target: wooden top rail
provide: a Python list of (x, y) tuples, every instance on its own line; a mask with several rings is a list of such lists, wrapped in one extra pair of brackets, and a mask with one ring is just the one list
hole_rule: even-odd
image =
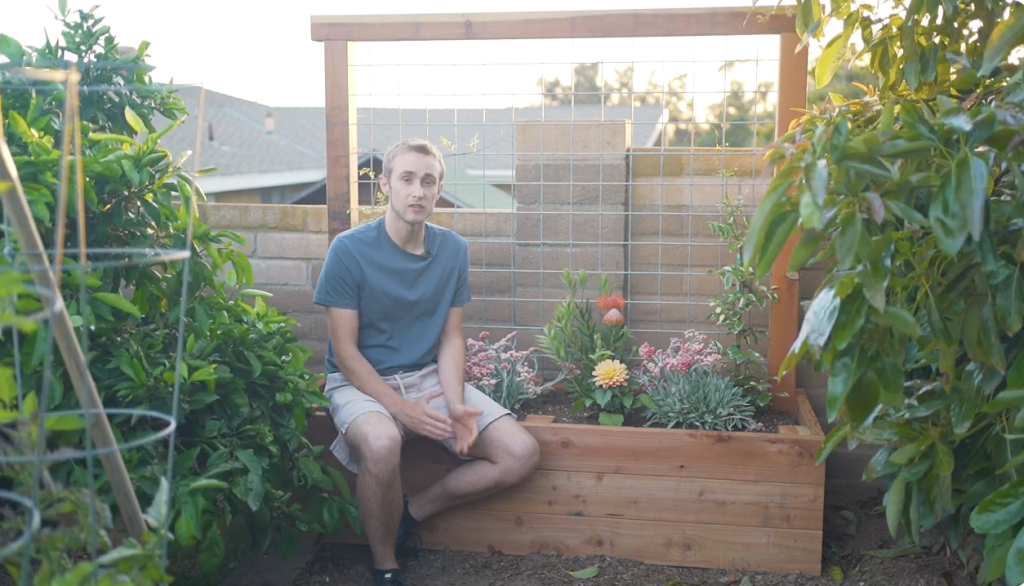
[[(791, 33), (795, 31), (795, 18), (785, 14), (785, 7), (736, 7), (530, 12), (375, 15), (342, 16), (316, 15), (311, 16), (312, 41), (384, 41), (564, 38), (610, 38), (667, 36), (761, 35)], [(763, 22), (760, 15), (769, 15)]]

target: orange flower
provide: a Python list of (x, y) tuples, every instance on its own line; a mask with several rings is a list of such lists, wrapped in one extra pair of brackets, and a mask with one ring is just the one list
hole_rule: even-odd
[(618, 325), (623, 325), (625, 322), (624, 316), (622, 314), (618, 309), (613, 308), (608, 311), (603, 318), (603, 322), (607, 325), (615, 326)]
[(601, 311), (607, 312), (614, 309), (619, 311), (623, 310), (627, 302), (621, 293), (613, 293), (611, 294), (603, 294), (597, 299), (596, 304)]

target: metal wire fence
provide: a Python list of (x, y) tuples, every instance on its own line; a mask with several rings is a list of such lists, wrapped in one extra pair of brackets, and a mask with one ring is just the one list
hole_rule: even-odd
[[(361, 222), (376, 214), (373, 183), (386, 148), (405, 137), (427, 138), (443, 149), (446, 166), (442, 198), (432, 221), (452, 227), (469, 240), (471, 248), (471, 287), (476, 303), (468, 310), (467, 325), (474, 329), (511, 329), (537, 334), (567, 292), (562, 280), (564, 270), (591, 272), (591, 298), (601, 273), (628, 299), (626, 319), (639, 340), (660, 344), (690, 328), (731, 344), (734, 338), (712, 315), (711, 299), (727, 289), (718, 270), (737, 261), (737, 254), (711, 225), (727, 218), (723, 203), (734, 204), (733, 212), (749, 213), (767, 184), (762, 162), (765, 147), (774, 139), (778, 100), (779, 36), (760, 36), (372, 42), (355, 44), (350, 99), (354, 100), (361, 173)], [(768, 310), (748, 315), (752, 323), (768, 328)], [(763, 340), (756, 349), (768, 353)]]

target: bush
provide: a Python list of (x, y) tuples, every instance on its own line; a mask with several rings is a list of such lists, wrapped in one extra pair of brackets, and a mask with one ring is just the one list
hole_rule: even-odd
[(642, 391), (650, 395), (652, 405), (644, 412), (649, 424), (660, 424), (670, 427), (694, 428), (730, 431), (755, 428), (753, 397), (729, 377), (717, 373), (723, 359), (716, 344), (710, 343), (706, 337), (691, 330), (684, 333), (683, 338), (672, 338), (667, 349), (656, 349), (647, 342), (640, 346), (639, 353), (642, 361), (634, 370), (633, 376)]
[[(482, 332), (477, 340), (467, 339), (465, 374), (466, 382), (487, 394), (497, 402), (510, 411), (515, 411), (522, 402), (557, 384), (561, 379), (557, 378), (538, 387), (537, 366), (533, 348), (522, 351), (515, 350), (516, 332), (512, 332), (497, 342), (491, 343), (487, 341), (490, 337), (489, 332)], [(526, 363), (529, 358), (533, 358), (533, 364)]]
[[(73, 62), (82, 71), (82, 86), (115, 88), (81, 93), (86, 236), (88, 248), (114, 266), (92, 267), (85, 278), (86, 297), (79, 295), (77, 254), (67, 253), (62, 288), (69, 312), (89, 336), (88, 357), (105, 406), (135, 408), (171, 413), (180, 311), (186, 311), (184, 357), (171, 495), (174, 505), (171, 521), (177, 546), (197, 549), (203, 568), (213, 568), (227, 554), (265, 548), (272, 539), (304, 531), (336, 530), (344, 520), (359, 522), (343, 478), (319, 462), (318, 453), (303, 437), (308, 417), (325, 401), (305, 363), (309, 355), (290, 329), (295, 321), (265, 304), (262, 292), (250, 290), (253, 272), (245, 255), (233, 246), (244, 241), (231, 231), (215, 231), (194, 217), (192, 238), (186, 241), (190, 208), (203, 194), (190, 175), (160, 145), (160, 137), (183, 120), (186, 108), (174, 93), (153, 84), (144, 58), (147, 42), (134, 51), (123, 48), (92, 11), (62, 16), (65, 31), (60, 40), (29, 51), (10, 37), (0, 38), (0, 50), (15, 65), (66, 69)], [(4, 111), (3, 128), (44, 241), (53, 242), (58, 185), (64, 92), (59, 85), (0, 72)], [(48, 409), (79, 408), (59, 356), (53, 362), (53, 387), (42, 389), (46, 335), (43, 330), (21, 337), (24, 388), (39, 389)], [(143, 502), (155, 499), (168, 460), (164, 441), (125, 453), (126, 464)], [(131, 263), (128, 255), (109, 252), (117, 248), (191, 250), (190, 274), (183, 304), (181, 263), (147, 266)], [(119, 442), (159, 429), (160, 423), (111, 416)], [(70, 486), (84, 486), (86, 472), (80, 462), (54, 466), (54, 479)], [(54, 434), (54, 445), (84, 443), (81, 430)], [(12, 367), (12, 338), (3, 339), (3, 366)], [(101, 477), (98, 487), (109, 502), (109, 486)], [(78, 220), (77, 207), (71, 204), (68, 217)], [(160, 115), (170, 123), (157, 129)]]
[(1024, 70), (1018, 60), (1024, 39), (1024, 4), (999, 0), (897, 0), (883, 13), (871, 2), (833, 2), (830, 12), (817, 0), (797, 0), (797, 31), (806, 40), (822, 37), (827, 20), (844, 26), (825, 46), (816, 68), (817, 85), (825, 86), (848, 51), (850, 41), (858, 32), (878, 84), (859, 100), (833, 96), (828, 107), (806, 113), (767, 155), (777, 172), (756, 212), (744, 250), (744, 260), (763, 277), (789, 237), (799, 235), (788, 270), (829, 260), (826, 277), (808, 307), (798, 338), (782, 368), (789, 371), (803, 357), (829, 373), (827, 407), (828, 421), (837, 421), (817, 459), (821, 461), (842, 442), (880, 446), (863, 475), (888, 481), (885, 508), (890, 531), (919, 542), (921, 530), (940, 527), (962, 561), (981, 555), (978, 582), (1024, 583), (1024, 357), (1024, 134)]

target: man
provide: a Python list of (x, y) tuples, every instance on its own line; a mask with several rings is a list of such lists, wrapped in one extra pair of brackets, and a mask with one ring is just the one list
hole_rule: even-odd
[[(331, 243), (313, 301), (327, 308), (330, 331), (326, 361), (327, 377), (324, 391), (330, 401), (331, 417), (340, 434), (330, 448), (339, 460), (357, 475), (356, 490), (360, 518), (373, 555), (374, 585), (400, 585), (395, 547), (404, 545), (420, 522), (438, 512), (509, 487), (523, 480), (535, 467), (540, 456), (537, 441), (506, 410), (482, 392), (464, 382), (465, 344), (462, 327), (464, 306), (471, 298), (468, 282), (468, 245), (463, 236), (426, 222), (440, 196), (445, 168), (440, 152), (428, 142), (412, 138), (392, 146), (384, 156), (380, 185), (389, 202), (385, 216), (338, 235)], [(399, 472), (402, 441), (413, 434), (436, 440), (467, 461), (421, 493), (403, 499)]]

